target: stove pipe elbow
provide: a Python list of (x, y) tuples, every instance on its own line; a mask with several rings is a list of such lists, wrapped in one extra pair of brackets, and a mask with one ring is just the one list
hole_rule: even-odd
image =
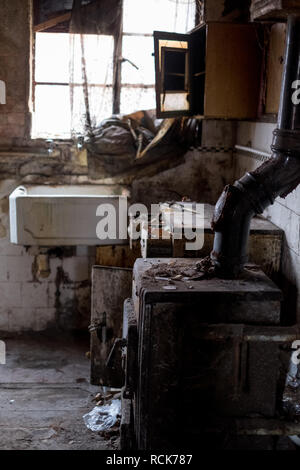
[(273, 153), (271, 158), (254, 171), (247, 173), (232, 185), (226, 186), (216, 205), (212, 223), (212, 227), (215, 233), (213, 250), (211, 256), (217, 274), (222, 277), (235, 278), (242, 270), (247, 259), (247, 249), (251, 220), (254, 215), (263, 213), (264, 209), (273, 203), (276, 197), (284, 197), (297, 187), (300, 182), (300, 92), (296, 90), (300, 88), (300, 17), (291, 15), (288, 19), (287, 35), (285, 57), (278, 118), (278, 125), (274, 133), (272, 148)]

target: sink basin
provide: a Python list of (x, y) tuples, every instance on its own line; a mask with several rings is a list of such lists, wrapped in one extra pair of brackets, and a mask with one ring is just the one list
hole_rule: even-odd
[[(112, 194), (112, 187), (96, 185), (91, 185), (45, 186), (18, 186), (9, 197), (10, 223), (10, 239), (12, 243), (22, 245), (58, 246), (83, 245), (106, 245), (127, 243), (124, 233), (127, 223), (127, 196), (121, 194), (121, 190), (115, 190), (120, 194)], [(99, 239), (96, 234), (96, 226), (106, 213), (98, 207), (104, 204), (110, 204), (115, 209), (116, 236)], [(123, 231), (123, 239), (119, 234), (121, 226)], [(96, 213), (98, 208), (98, 216)]]

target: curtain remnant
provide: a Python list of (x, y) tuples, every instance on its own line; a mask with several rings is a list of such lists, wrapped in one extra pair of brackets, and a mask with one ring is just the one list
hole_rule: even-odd
[(74, 0), (69, 30), (70, 34), (70, 81), (71, 121), (71, 133), (74, 138), (77, 134), (92, 136), (94, 128), (98, 125), (99, 116), (111, 116), (114, 90), (114, 77), (117, 72), (115, 64), (119, 65), (119, 61), (114, 59), (120, 47), (122, 20), (122, 0), (97, 0), (85, 5), (83, 0)]

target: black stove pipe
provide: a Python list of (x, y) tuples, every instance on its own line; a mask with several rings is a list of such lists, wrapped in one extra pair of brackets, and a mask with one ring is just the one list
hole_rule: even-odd
[(215, 233), (213, 250), (211, 254), (211, 258), (215, 266), (216, 273), (221, 277), (234, 278), (238, 276), (247, 260), (247, 248), (251, 219), (256, 214), (261, 214), (267, 206), (271, 205), (277, 196), (284, 197), (294, 190), (300, 182), (300, 17), (291, 15), (288, 19), (287, 35), (285, 57), (278, 118), (278, 126), (275, 131), (271, 148), (273, 152), (272, 157), (253, 172), (247, 173), (232, 185), (226, 186), (216, 205), (212, 223), (212, 227)]

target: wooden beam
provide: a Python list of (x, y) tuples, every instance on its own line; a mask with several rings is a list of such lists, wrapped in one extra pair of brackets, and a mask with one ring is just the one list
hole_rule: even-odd
[(59, 24), (63, 22), (68, 21), (71, 19), (71, 12), (67, 12), (69, 13), (62, 14), (56, 17), (50, 19), (46, 21), (34, 26), (34, 32), (40, 32), (46, 30)]

